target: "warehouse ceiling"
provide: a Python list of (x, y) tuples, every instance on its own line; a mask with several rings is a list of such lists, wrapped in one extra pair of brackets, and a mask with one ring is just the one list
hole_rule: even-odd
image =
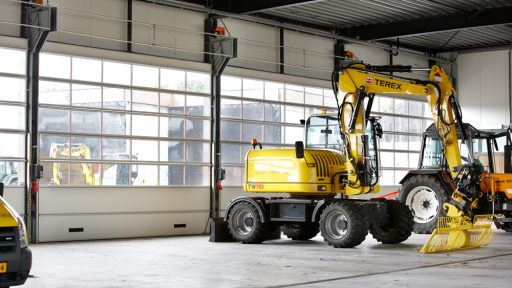
[(230, 0), (189, 0), (185, 1), (159, 0), (161, 4), (177, 5), (181, 2), (193, 3), (213, 10), (253, 16), (299, 26), (334, 32), (338, 35), (356, 39), (384, 43), (430, 53), (470, 50), (493, 49), (512, 46), (512, 0), (308, 0), (264, 0), (252, 1)]

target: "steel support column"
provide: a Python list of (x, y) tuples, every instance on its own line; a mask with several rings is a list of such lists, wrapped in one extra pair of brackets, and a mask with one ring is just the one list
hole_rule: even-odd
[[(210, 209), (210, 241), (215, 242), (225, 241), (227, 232), (226, 228), (220, 216), (220, 192), (222, 189), (221, 183), (224, 178), (225, 173), (221, 166), (221, 127), (220, 123), (221, 99), (221, 76), (230, 59), (237, 57), (237, 39), (220, 35), (216, 36), (209, 34), (206, 39), (207, 50), (211, 53), (209, 59), (212, 68), (211, 73), (211, 136), (212, 156), (211, 160), (212, 164), (211, 183), (210, 190), (211, 194)], [(217, 26), (217, 22), (215, 18), (209, 17), (206, 22), (205, 32), (212, 33)]]
[(38, 223), (38, 203), (39, 181), (42, 175), (42, 167), (38, 161), (38, 115), (39, 93), (39, 53), (48, 35), (52, 31), (56, 31), (57, 7), (37, 6), (33, 6), (26, 6), (26, 18), (24, 22), (32, 26), (26, 29), (27, 37), (26, 85), (27, 89), (26, 96), (26, 131), (27, 135), (26, 140), (27, 149), (26, 184), (26, 197), (25, 205), (26, 217), (31, 243), (38, 243), (38, 235), (37, 231)]

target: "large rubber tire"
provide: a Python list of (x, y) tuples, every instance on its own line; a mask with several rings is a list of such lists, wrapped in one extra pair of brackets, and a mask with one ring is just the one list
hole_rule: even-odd
[(319, 223), (295, 223), (293, 224), (286, 224), (282, 226), (282, 230), (284, 235), (293, 240), (304, 240), (302, 241), (308, 240), (316, 236), (319, 232)]
[(438, 217), (445, 216), (445, 212), (443, 208), (443, 204), (448, 202), (449, 198), (449, 194), (443, 186), (437, 176), (431, 175), (415, 175), (408, 179), (401, 186), (398, 198), (400, 202), (406, 205), (411, 210), (414, 223), (413, 231), (419, 234), (429, 234), (436, 228)]
[(228, 225), (229, 231), (236, 241), (246, 244), (255, 244), (263, 242), (267, 239), (269, 232), (268, 225), (262, 223), (257, 209), (251, 204), (247, 202), (240, 202), (232, 208), (228, 216)]
[(362, 243), (365, 239), (368, 232), (369, 226), (367, 218), (363, 213), (360, 205), (356, 203), (347, 201), (338, 201), (328, 205), (323, 211), (320, 217), (320, 228), (321, 234), (326, 242), (330, 245), (336, 248), (349, 248), (354, 247)]
[[(507, 232), (512, 232), (512, 222), (500, 222), (496, 220), (494, 222), (496, 227), (499, 229), (503, 230)], [(506, 215), (506, 217), (510, 217), (510, 215)]]
[(387, 223), (381, 226), (372, 226), (370, 230), (371, 233), (376, 240), (384, 244), (398, 244), (408, 239), (412, 233), (414, 224), (413, 217), (408, 207), (401, 203), (395, 200), (386, 200), (387, 208)]

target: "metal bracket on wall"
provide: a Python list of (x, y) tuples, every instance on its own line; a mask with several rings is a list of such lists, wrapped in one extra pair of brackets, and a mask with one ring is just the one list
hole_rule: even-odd
[(25, 169), (26, 180), (26, 199), (25, 203), (26, 219), (31, 243), (38, 243), (38, 202), (39, 180), (42, 176), (42, 167), (38, 162), (38, 116), (39, 94), (39, 53), (48, 36), (51, 31), (56, 31), (57, 27), (57, 7), (35, 5), (25, 5), (24, 17), (27, 25), (27, 50), (26, 73), (26, 131), (27, 135), (26, 139), (27, 151), (26, 159), (28, 164)]

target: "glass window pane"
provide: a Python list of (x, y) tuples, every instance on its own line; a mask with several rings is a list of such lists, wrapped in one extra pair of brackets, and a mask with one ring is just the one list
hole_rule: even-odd
[(392, 98), (384, 97), (380, 97), (379, 104), (379, 112), (388, 113), (394, 113), (394, 103)]
[(237, 144), (231, 144), (223, 143), (221, 148), (222, 154), (222, 163), (232, 163), (239, 164), (242, 162), (241, 159), (241, 145)]
[(265, 125), (264, 128), (264, 135), (263, 142), (268, 143), (282, 143), (283, 139), (283, 131), (282, 126), (278, 125)]
[(156, 165), (138, 165), (137, 170), (137, 176), (134, 180), (132, 185), (137, 186), (154, 186), (158, 185), (158, 166)]
[(408, 136), (402, 135), (395, 135), (395, 149), (398, 150), (407, 150), (408, 148)]
[(409, 123), (408, 132), (411, 133), (415, 133), (420, 134), (423, 132), (422, 129), (422, 120), (420, 119), (409, 119)]
[(103, 61), (103, 82), (108, 83), (124, 85), (131, 85), (131, 65), (123, 63), (115, 62)]
[(69, 181), (69, 185), (82, 186), (90, 186), (99, 185), (99, 175), (97, 175), (99, 171), (99, 164), (85, 163), (69, 163), (69, 174), (70, 172)]
[(421, 148), (421, 137), (419, 136), (409, 136), (409, 150), (415, 151), (419, 151)]
[(103, 87), (103, 108), (107, 109), (124, 110), (129, 110), (131, 105), (130, 106), (131, 96), (131, 92), (129, 89), (117, 88), (111, 88)]
[(394, 135), (385, 133), (380, 140), (378, 140), (380, 144), (380, 149), (394, 149)]
[(184, 142), (170, 141), (161, 141), (160, 144), (160, 161), (169, 162), (184, 162), (185, 156), (184, 150), (185, 144)]
[(158, 141), (146, 140), (132, 140), (132, 157), (134, 160), (145, 161), (158, 161)]
[(306, 87), (305, 90), (305, 103), (308, 104), (312, 105), (323, 106), (323, 89), (318, 88)]
[(242, 180), (242, 172), (243, 168), (241, 167), (234, 167), (226, 166), (222, 168), (224, 168), (226, 172), (225, 178), (222, 182), (223, 186), (241, 186)]
[(69, 79), (71, 74), (71, 58), (67, 56), (51, 54), (41, 53), (40, 58), (39, 71), (41, 76), (46, 77), (51, 77)]
[(423, 115), (422, 109), (423, 107), (422, 102), (416, 101), (408, 101), (409, 115), (413, 116), (420, 117)]
[(19, 158), (24, 157), (25, 153), (25, 135), (21, 134), (0, 133), (0, 143), (2, 143), (0, 150), (0, 157), (14, 157)]
[(280, 122), (284, 122), (284, 107), (283, 105), (275, 104), (264, 104), (264, 107), (265, 121)]
[(206, 97), (198, 96), (194, 96), (188, 95), (186, 101), (186, 114), (190, 115), (205, 116), (209, 116), (211, 111), (210, 102), (210, 98)]
[(76, 84), (72, 84), (72, 105), (75, 106), (101, 108), (102, 103), (101, 96), (102, 91), (100, 86), (82, 85)]
[(381, 166), (384, 167), (389, 167), (393, 168), (394, 166), (394, 156), (393, 152), (380, 152), (380, 156)]
[(409, 168), (418, 168), (419, 157), (419, 153), (409, 153)]
[(304, 102), (304, 87), (302, 86), (294, 85), (290, 85), (286, 84), (286, 102), (298, 103), (303, 104)]
[(194, 142), (187, 142), (185, 146), (186, 148), (186, 162), (198, 162), (209, 163), (210, 161), (210, 146), (208, 143)]
[(157, 112), (158, 112), (158, 103), (159, 101), (157, 92), (144, 91), (138, 90), (132, 90), (132, 110), (136, 111)]
[(406, 115), (408, 114), (408, 102), (407, 100), (399, 99), (394, 99), (395, 108), (394, 106), (395, 111), (394, 112), (395, 114)]
[[(327, 107), (337, 107), (337, 104), (336, 99), (332, 90), (333, 89), (324, 89), (324, 106)], [(378, 110), (374, 108), (378, 106), (373, 106), (375, 111), (376, 110)], [(375, 103), (374, 105), (376, 105)]]
[(382, 170), (381, 173), (380, 183), (382, 186), (391, 185), (395, 185), (394, 175), (394, 171), (392, 170)]
[(101, 176), (102, 185), (107, 186), (127, 186), (131, 184), (130, 175), (130, 168), (132, 165), (126, 163), (109, 163), (107, 164), (102, 164), (101, 166), (102, 178)]
[(76, 80), (90, 81), (95, 82), (101, 82), (102, 76), (101, 65), (101, 61), (92, 59), (73, 57), (72, 60), (72, 78)]
[(241, 101), (239, 100), (223, 99), (221, 99), (221, 117), (226, 118), (241, 118)]
[(221, 95), (228, 96), (241, 96), (241, 78), (237, 77), (225, 76), (221, 76)]
[(406, 118), (399, 117), (395, 117), (394, 120), (395, 120), (395, 124), (394, 131), (399, 132), (408, 132), (408, 119)]
[(257, 124), (243, 123), (243, 127), (242, 132), (243, 132), (242, 137), (242, 142), (249, 143), (251, 143), (251, 138), (255, 138), (260, 141), (262, 141), (263, 137), (262, 138), (263, 132), (263, 125), (261, 124)]
[(16, 129), (25, 130), (25, 107), (5, 105), (0, 105), (0, 129)]
[(25, 178), (25, 166), (23, 162), (14, 162), (0, 161), (0, 182), (4, 183), (4, 185), (8, 186), (23, 186)]
[(409, 166), (408, 153), (406, 153), (396, 152), (395, 155), (394, 160), (395, 158), (395, 167), (404, 168), (408, 168)]
[(104, 112), (102, 122), (102, 134), (125, 135), (130, 135), (130, 114), (114, 113), (110, 113)]
[(241, 124), (240, 122), (236, 122), (228, 121), (221, 120), (221, 131), (220, 129), (221, 135), (221, 140), (226, 141), (240, 141), (241, 135)]
[(71, 113), (71, 131), (77, 133), (93, 133), (98, 134), (100, 133), (101, 113), (99, 112), (74, 111), (73, 111)]
[(200, 166), (186, 166), (185, 169), (186, 173), (185, 174), (185, 185), (190, 186), (205, 186), (209, 185), (209, 169), (208, 167)]
[(210, 139), (210, 121), (208, 120), (194, 119), (187, 119), (186, 123), (185, 138), (192, 139)]
[(103, 160), (115, 160), (126, 161), (131, 159), (130, 148), (130, 140), (126, 139), (112, 138), (102, 138), (102, 156)]
[(286, 126), (285, 129), (285, 143), (288, 144), (293, 144), (297, 141), (304, 141), (304, 131), (302, 127), (292, 127)]
[(403, 170), (396, 170), (395, 173), (395, 181), (394, 185), (399, 185), (399, 182), (404, 178), (407, 173), (407, 171)]
[(300, 124), (300, 120), (304, 120), (304, 107), (296, 106), (289, 106), (287, 105), (285, 109), (285, 121), (288, 123)]
[(38, 126), (40, 131), (65, 132), (69, 132), (70, 128), (70, 110), (53, 109), (45, 108), (39, 108), (39, 122)]
[(243, 79), (243, 97), (247, 98), (262, 99), (263, 99), (264, 86), (264, 82), (262, 81), (251, 79)]
[(169, 117), (161, 117), (160, 120), (160, 136), (162, 137), (177, 138), (184, 138), (185, 125), (185, 121), (189, 121), (188, 120), (181, 118)]
[(156, 116), (137, 115), (133, 114), (132, 117), (132, 135), (137, 136), (147, 136), (151, 137), (154, 136), (158, 136), (158, 117)]
[(165, 185), (180, 186), (184, 185), (184, 166), (180, 165), (164, 165), (160, 166), (160, 185)]
[(97, 160), (101, 159), (101, 143), (100, 138), (92, 137), (71, 137), (71, 150), (70, 159), (83, 159), (87, 160), (92, 159)]
[(278, 101), (283, 101), (284, 99), (284, 84), (282, 83), (273, 82), (265, 81), (265, 99), (269, 100)]
[(0, 72), (20, 74), (26, 74), (26, 55), (25, 51), (21, 50), (4, 48), (0, 48), (0, 60), (1, 58)]
[(192, 92), (206, 93), (210, 93), (210, 75), (205, 73), (187, 72), (187, 91)]
[(422, 102), (423, 108), (423, 116), (426, 117), (432, 117), (432, 113), (431, 113), (429, 104), (425, 102), (423, 104)]
[(70, 104), (70, 84), (66, 83), (47, 81), (39, 81), (39, 99), (40, 103), (45, 104), (68, 105)]
[(69, 163), (55, 162), (42, 162), (43, 170), (43, 177), (40, 181), (40, 184), (44, 186), (65, 186), (69, 185)]
[(40, 135), (39, 152), (39, 157), (43, 159), (46, 158), (69, 158), (69, 153), (59, 153), (64, 151), (59, 151), (59, 147), (68, 147), (70, 142), (69, 137), (49, 135)]
[(179, 114), (183, 114), (185, 110), (185, 95), (181, 94), (160, 93), (160, 112), (163, 113)]
[(161, 68), (160, 71), (160, 88), (162, 89), (175, 90), (184, 91), (185, 89), (185, 71), (180, 70), (168, 69)]
[(154, 67), (138, 65), (132, 65), (132, 85), (137, 86), (155, 88), (159, 88), (159, 72), (158, 68)]
[(263, 120), (263, 103), (258, 102), (254, 102), (244, 101), (243, 104), (243, 118), (249, 120)]
[(7, 101), (26, 102), (25, 79), (19, 78), (4, 77), (0, 77), (0, 87), (2, 87), (2, 93), (0, 93), (0, 100)]

